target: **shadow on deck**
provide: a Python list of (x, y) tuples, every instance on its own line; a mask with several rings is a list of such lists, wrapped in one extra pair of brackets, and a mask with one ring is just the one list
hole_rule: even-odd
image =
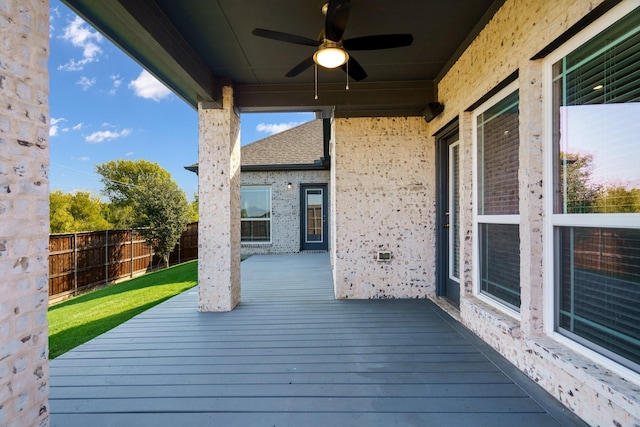
[(124, 324), (51, 362), (51, 426), (136, 426), (442, 426), (580, 426), (584, 425), (560, 404), (436, 306), (426, 300), (390, 300), (334, 301), (328, 253), (272, 256), (254, 256), (242, 263), (242, 304), (231, 313), (197, 313), (197, 290), (186, 292), (138, 316)]

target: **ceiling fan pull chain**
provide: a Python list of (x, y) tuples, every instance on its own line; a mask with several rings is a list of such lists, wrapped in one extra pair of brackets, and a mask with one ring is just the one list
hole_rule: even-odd
[(314, 80), (315, 96), (315, 100), (319, 99), (318, 98), (318, 68), (317, 64), (314, 64)]
[(347, 59), (346, 66), (346, 90), (349, 90), (349, 62)]

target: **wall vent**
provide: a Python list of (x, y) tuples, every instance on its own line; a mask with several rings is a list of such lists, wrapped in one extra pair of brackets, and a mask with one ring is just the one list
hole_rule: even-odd
[(385, 262), (391, 261), (392, 257), (392, 255), (391, 251), (379, 251), (377, 252), (376, 261), (380, 261)]

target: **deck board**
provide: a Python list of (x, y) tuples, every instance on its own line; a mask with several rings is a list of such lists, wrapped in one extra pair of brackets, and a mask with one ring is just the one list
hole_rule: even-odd
[(581, 426), (585, 425), (536, 385), (428, 300), (401, 300), (335, 301), (334, 296), (327, 253), (277, 256), (254, 256), (242, 263), (242, 302), (237, 309), (229, 313), (197, 313), (197, 291), (191, 290), (161, 304), (51, 362), (50, 405), (52, 426), (174, 426), (179, 425), (276, 426), (412, 426)]

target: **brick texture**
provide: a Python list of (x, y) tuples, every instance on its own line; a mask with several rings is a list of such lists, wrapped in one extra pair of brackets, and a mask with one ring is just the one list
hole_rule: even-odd
[[(423, 298), (434, 294), (435, 256), (435, 237), (433, 232), (435, 221), (435, 184), (434, 147), (428, 136), (426, 122), (421, 118), (359, 118), (359, 119), (335, 119), (335, 141), (332, 147), (332, 192), (334, 199), (331, 215), (332, 226), (337, 233), (333, 253), (335, 293), (339, 299), (391, 298)], [(392, 251), (392, 259), (387, 262), (375, 261), (377, 251)]]
[[(241, 177), (242, 185), (271, 185), (272, 208), (271, 227), (272, 242), (268, 244), (242, 244), (242, 255), (258, 254), (296, 253), (300, 251), (300, 184), (328, 184), (330, 177), (329, 171), (271, 171), (269, 172), (242, 172)], [(292, 189), (287, 188), (288, 183), (292, 183)]]
[[(560, 344), (544, 333), (553, 326), (544, 324), (544, 312), (554, 308), (545, 306), (545, 288), (543, 255), (544, 219), (544, 153), (551, 141), (544, 141), (543, 60), (531, 61), (532, 57), (596, 7), (601, 1), (578, 0), (536, 1), (507, 0), (478, 36), (438, 84), (438, 100), (445, 105), (445, 111), (429, 124), (429, 135), (459, 116), (461, 153), (461, 188), (462, 280), (460, 316), (462, 322), (534, 380), (591, 425), (640, 425), (640, 402), (637, 379), (633, 380), (620, 373), (614, 373), (604, 366)], [(522, 301), (520, 320), (509, 316), (473, 296), (473, 253), (474, 245), (473, 210), (473, 192), (474, 132), (473, 113), (465, 110), (516, 70), (520, 73), (518, 79), (520, 99), (519, 130), (520, 136), (518, 180), (520, 223), (520, 282)]]
[(2, 296), (0, 303), (0, 426), (48, 426), (48, 390), (47, 313), (48, 235), (49, 229), (48, 134), (49, 126), (47, 61), (48, 57), (49, 5), (48, 0), (3, 0), (0, 4), (0, 145), (0, 292)]
[(234, 111), (232, 89), (226, 86), (223, 91), (223, 107), (219, 109), (206, 108), (200, 103), (199, 108), (199, 201), (200, 205), (198, 242), (199, 254), (198, 273), (199, 311), (231, 311), (240, 301), (241, 296), (240, 275), (240, 141), (239, 118)]

